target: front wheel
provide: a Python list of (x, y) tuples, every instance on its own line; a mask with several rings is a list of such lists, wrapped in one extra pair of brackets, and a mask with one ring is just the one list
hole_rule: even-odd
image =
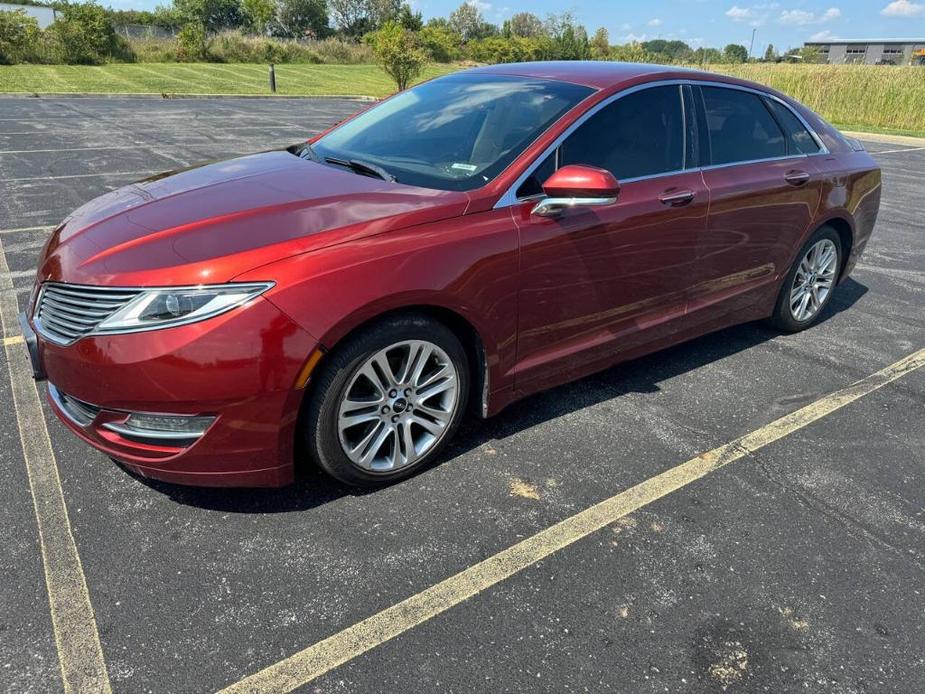
[(804, 330), (817, 322), (823, 310), (831, 299), (842, 263), (842, 247), (838, 234), (832, 228), (824, 227), (814, 233), (801, 250), (782, 285), (771, 321), (776, 328), (789, 332)]
[(470, 374), (465, 351), (453, 332), (441, 324), (422, 317), (401, 317), (377, 324), (352, 337), (327, 358), (313, 386), (304, 429), (312, 456), (322, 469), (343, 482), (358, 486), (378, 486), (405, 478), (433, 462), (457, 428), (465, 408)]

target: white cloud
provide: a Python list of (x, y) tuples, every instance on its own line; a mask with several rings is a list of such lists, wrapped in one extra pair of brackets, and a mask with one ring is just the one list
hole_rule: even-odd
[(466, 0), (467, 4), (471, 5), (477, 9), (484, 14), (492, 9), (492, 4), (483, 0)]
[(810, 36), (810, 41), (826, 41), (831, 40), (837, 38), (831, 30), (826, 29), (815, 33)]
[(632, 25), (628, 23), (624, 23), (620, 25), (620, 30), (624, 32), (628, 32), (632, 29)]
[(925, 14), (925, 4), (916, 3), (911, 0), (895, 0), (880, 11), (882, 15), (890, 17), (916, 17)]
[(778, 19), (779, 23), (787, 25), (803, 25), (823, 23), (839, 18), (841, 15), (841, 9), (832, 7), (819, 15), (814, 12), (801, 10), (786, 10), (782, 11)]
[(648, 35), (644, 33), (639, 35), (631, 32), (622, 37), (622, 41), (625, 43), (630, 43), (643, 42), (648, 40)]
[(658, 18), (653, 18), (647, 22), (647, 25), (653, 27), (657, 27), (662, 25), (662, 20)]
[(763, 3), (745, 7), (733, 5), (725, 14), (728, 18), (735, 22), (743, 23), (747, 22), (750, 26), (757, 27), (763, 25), (769, 19), (769, 10), (776, 9), (779, 5), (775, 2), (771, 3)]

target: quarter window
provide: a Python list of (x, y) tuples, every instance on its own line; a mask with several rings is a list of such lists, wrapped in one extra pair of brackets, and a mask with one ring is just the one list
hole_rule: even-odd
[(787, 146), (781, 130), (759, 97), (755, 94), (741, 90), (715, 87), (701, 87), (702, 91), (711, 146), (711, 164), (716, 165), (767, 159), (786, 156)]
[(804, 126), (789, 108), (779, 102), (772, 99), (767, 99), (766, 103), (783, 129), (787, 138), (789, 154), (813, 154), (819, 151), (819, 146)]
[(680, 88), (676, 85), (643, 89), (618, 99), (592, 116), (564, 141), (559, 151), (559, 166), (582, 164), (607, 169), (619, 180), (677, 171), (684, 168), (684, 127)]

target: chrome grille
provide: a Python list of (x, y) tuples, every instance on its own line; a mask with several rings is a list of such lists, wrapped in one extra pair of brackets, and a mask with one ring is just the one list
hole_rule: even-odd
[(88, 334), (101, 322), (114, 313), (139, 294), (139, 290), (122, 288), (114, 288), (49, 282), (42, 285), (34, 316), (36, 328), (44, 337), (59, 344), (69, 344)]

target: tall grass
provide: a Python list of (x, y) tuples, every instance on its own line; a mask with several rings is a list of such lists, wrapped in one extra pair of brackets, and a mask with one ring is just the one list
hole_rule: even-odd
[(791, 96), (817, 112), (829, 121), (844, 126), (863, 128), (925, 132), (925, 66), (908, 66), (748, 64), (744, 65), (712, 65), (707, 67), (712, 71), (732, 75), (770, 86)]

